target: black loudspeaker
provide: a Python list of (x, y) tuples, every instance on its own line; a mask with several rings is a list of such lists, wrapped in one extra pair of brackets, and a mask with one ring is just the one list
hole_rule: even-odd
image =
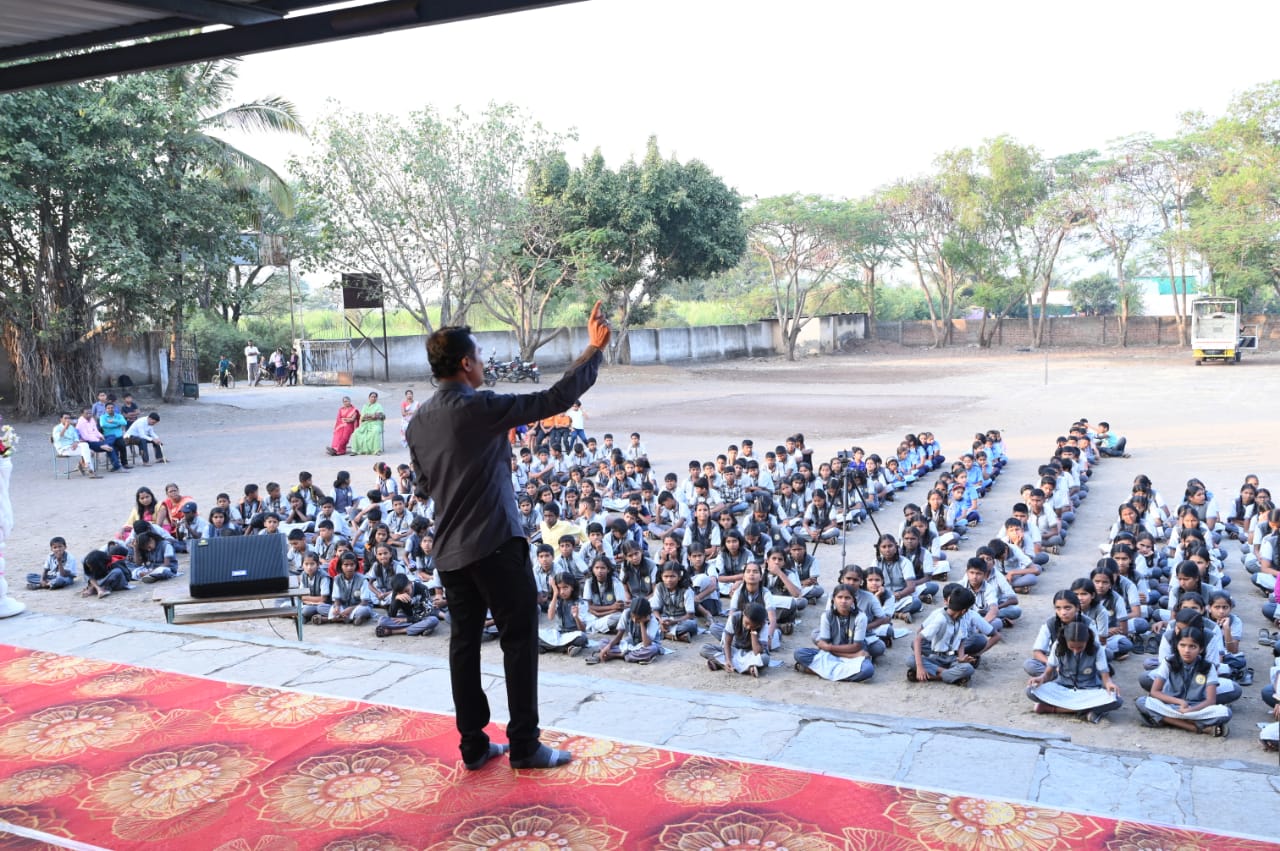
[(201, 539), (191, 547), (190, 595), (195, 598), (207, 598), (278, 594), (287, 593), (289, 584), (286, 535), (277, 534)]

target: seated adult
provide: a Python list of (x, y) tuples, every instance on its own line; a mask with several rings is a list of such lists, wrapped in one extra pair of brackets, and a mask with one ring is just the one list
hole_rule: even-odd
[(188, 497), (181, 494), (180, 489), (176, 483), (167, 483), (165, 487), (165, 497), (160, 504), (164, 508), (171, 525), (176, 525), (182, 515), (182, 509), (185, 504), (193, 501)]
[(362, 454), (380, 454), (383, 450), (383, 430), (385, 414), (378, 400), (378, 394), (372, 391), (368, 397), (368, 401), (360, 413), (360, 423), (350, 441), (349, 453), (353, 455)]
[(73, 422), (70, 412), (62, 412), (60, 416), (59, 423), (53, 427), (51, 435), (55, 450), (59, 456), (68, 457), (79, 456), (78, 469), (82, 475), (91, 478), (101, 478), (94, 470), (93, 454), (88, 442), (82, 440)]
[(154, 426), (159, 422), (160, 418), (158, 412), (151, 412), (145, 419), (139, 418), (130, 425), (125, 433), (125, 441), (128, 445), (137, 446), (144, 465), (149, 465), (149, 449), (154, 450), (157, 463), (165, 463), (162, 447), (162, 442), (154, 430)]
[(349, 443), (353, 434), (360, 423), (360, 411), (353, 405), (349, 396), (344, 396), (340, 407), (337, 413), (330, 446), (325, 449), (330, 456), (343, 455), (347, 453)]
[[(124, 436), (129, 424), (126, 419), (117, 409), (113, 401), (103, 401), (103, 414), (98, 416), (98, 423), (100, 430), (104, 437), (104, 442), (112, 447), (121, 459), (123, 464), (129, 459)], [(99, 394), (101, 398), (105, 394)]]
[(119, 454), (114, 447), (107, 443), (99, 428), (96, 420), (93, 416), (91, 407), (84, 407), (75, 427), (82, 440), (87, 443), (92, 452), (106, 451), (113, 473), (126, 469)]

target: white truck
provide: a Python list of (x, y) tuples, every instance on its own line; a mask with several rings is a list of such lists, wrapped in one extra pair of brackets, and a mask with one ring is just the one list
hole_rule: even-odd
[(1239, 362), (1244, 351), (1257, 351), (1259, 338), (1257, 325), (1251, 323), (1241, 325), (1239, 300), (1216, 297), (1200, 297), (1191, 302), (1191, 346), (1196, 365), (1200, 365), (1206, 361)]

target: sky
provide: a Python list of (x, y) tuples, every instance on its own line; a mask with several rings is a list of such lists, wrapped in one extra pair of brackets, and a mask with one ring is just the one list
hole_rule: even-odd
[[(611, 166), (642, 155), (649, 135), (656, 135), (664, 155), (701, 160), (746, 197), (802, 192), (854, 198), (901, 178), (927, 173), (938, 154), (1005, 133), (1052, 156), (1105, 145), (1110, 140), (1139, 131), (1170, 135), (1187, 109), (1220, 115), (1235, 94), (1280, 76), (1273, 40), (1280, 27), (1280, 3), (1089, 0), (1058, 4), (999, 1), (891, 3), (803, 0), (590, 0), (562, 6), (245, 57), (241, 67), (238, 100), (277, 95), (292, 100), (308, 123), (331, 110), (330, 98), (348, 110), (403, 115), (428, 104), (478, 114), (489, 102), (512, 102), (552, 131), (576, 130), (578, 141), (568, 147), (572, 162), (599, 146)], [(233, 142), (277, 167), (308, 148), (306, 140), (232, 135)]]

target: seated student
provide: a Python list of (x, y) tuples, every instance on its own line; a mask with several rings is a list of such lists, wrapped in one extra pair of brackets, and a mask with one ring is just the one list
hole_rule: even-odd
[(1257, 531), (1261, 532), (1255, 551), (1245, 555), (1243, 561), (1247, 571), (1251, 574), (1250, 581), (1257, 588), (1267, 594), (1274, 592), (1280, 572), (1280, 561), (1277, 557), (1280, 553), (1280, 509), (1270, 509), (1262, 520)]
[(580, 580), (571, 573), (557, 573), (550, 583), (554, 590), (549, 602), (547, 614), (550, 625), (539, 628), (539, 642), (540, 652), (562, 651), (571, 657), (579, 655), (588, 644), (584, 619), (586, 608), (580, 593)]
[(648, 597), (658, 583), (657, 566), (634, 541), (623, 542), (618, 554), (617, 570), (632, 599), (638, 596)]
[(292, 492), (287, 498), (288, 507), (284, 515), (282, 522), (290, 527), (290, 532), (294, 529), (299, 529), (306, 533), (313, 533), (315, 517), (312, 513), (313, 509), (303, 496)]
[(828, 503), (826, 491), (822, 489), (814, 489), (812, 500), (806, 509), (800, 527), (795, 530), (795, 535), (809, 542), (820, 542), (833, 544), (839, 541), (841, 536), (840, 525), (832, 508)]
[(535, 556), (532, 566), (532, 570), (537, 596), (538, 606), (543, 612), (547, 611), (555, 595), (554, 578), (556, 574), (554, 567), (554, 551), (550, 545), (542, 543), (535, 545)]
[(723, 542), (719, 557), (715, 563), (715, 571), (719, 584), (719, 594), (728, 595), (742, 579), (746, 565), (754, 560), (754, 556), (745, 548), (745, 540), (738, 530), (730, 530), (723, 535)]
[[(1157, 666), (1160, 660), (1171, 659), (1176, 653), (1179, 636), (1191, 628), (1198, 628), (1204, 632), (1206, 639), (1204, 657), (1215, 665), (1220, 675), (1231, 670), (1225, 662), (1226, 653), (1221, 632), (1211, 618), (1205, 616), (1205, 603), (1199, 594), (1187, 594), (1181, 601), (1172, 625), (1162, 633), (1154, 659), (1147, 660), (1145, 664), (1148, 671)], [(1217, 702), (1224, 705), (1235, 702), (1242, 696), (1243, 692), (1239, 684), (1230, 679), (1221, 678), (1216, 693)], [(1139, 676), (1139, 687), (1149, 692), (1154, 683), (1153, 675), (1149, 673)]]
[(684, 570), (677, 561), (665, 561), (660, 568), (660, 582), (655, 588), (650, 598), (651, 607), (661, 626), (663, 635), (673, 640), (689, 643), (697, 632), (697, 617), (698, 611), (694, 591)]
[(86, 586), (81, 592), (82, 597), (96, 596), (101, 599), (116, 591), (132, 589), (127, 572), (124, 549), (118, 545), (109, 545), (111, 553), (101, 550), (93, 550), (83, 558)]
[(589, 632), (608, 634), (619, 627), (631, 598), (623, 582), (616, 576), (612, 562), (604, 557), (599, 557), (592, 562), (588, 576), (583, 582), (582, 596), (587, 603), (587, 614), (583, 619)]
[(394, 550), (385, 542), (379, 542), (366, 550), (372, 557), (366, 564), (363, 600), (372, 607), (379, 608), (386, 607), (394, 594), (393, 585), (394, 576), (406, 574), (404, 566), (396, 559)]
[(660, 539), (670, 532), (678, 532), (682, 534), (684, 529), (692, 519), (688, 509), (679, 502), (670, 490), (666, 489), (657, 496), (657, 509), (654, 513), (654, 518), (648, 527), (649, 534)]
[(312, 474), (305, 470), (298, 473), (298, 483), (289, 489), (289, 493), (301, 495), (308, 506), (310, 511), (314, 512), (326, 494), (314, 483)]
[(761, 632), (767, 629), (768, 612), (762, 603), (749, 603), (746, 608), (731, 613), (724, 627), (720, 645), (705, 643), (699, 654), (707, 660), (708, 668), (713, 671), (725, 670), (731, 673), (735, 672), (757, 677), (769, 667), (770, 659), (767, 642), (767, 633), (762, 639)]
[(922, 516), (917, 515), (908, 526), (904, 528), (900, 536), (900, 555), (912, 562), (918, 576), (942, 581), (948, 578), (950, 571), (950, 565), (939, 549), (933, 546), (934, 542), (927, 523)]
[[(308, 622), (317, 615), (328, 615), (328, 600), (331, 596), (331, 582), (327, 572), (319, 569), (319, 559), (315, 553), (307, 553), (303, 558), (302, 570), (298, 580), (300, 589), (303, 594), (300, 601), (302, 608), (302, 618)], [(290, 602), (287, 597), (281, 602), (286, 605)]]
[(882, 534), (876, 544), (876, 565), (884, 578), (885, 586), (896, 601), (894, 615), (910, 623), (913, 614), (921, 611), (925, 602), (931, 602), (939, 590), (938, 582), (926, 581), (916, 573), (912, 562), (901, 556), (896, 540), (890, 534)]
[(1001, 594), (990, 567), (983, 558), (975, 556), (966, 562), (965, 582), (964, 586), (974, 595), (975, 602), (973, 608), (976, 615), (986, 621), (996, 631), (1006, 628), (1011, 628), (1022, 613), (1020, 608), (1015, 604), (1001, 605)]
[[(387, 603), (387, 615), (379, 620), (374, 633), (379, 637), (401, 634), (412, 636), (431, 635), (439, 625), (440, 619), (432, 603), (430, 591), (424, 583), (414, 580), (406, 574), (396, 574), (392, 579), (391, 596)], [(382, 546), (379, 551), (390, 549)]]
[(809, 554), (803, 540), (792, 540), (786, 545), (787, 561), (786, 568), (798, 578), (803, 598), (810, 602), (818, 600), (825, 594), (825, 590), (820, 583), (820, 570), (816, 560)]
[(962, 624), (965, 615), (974, 604), (974, 596), (967, 588), (959, 588), (952, 593), (945, 606), (932, 612), (918, 630), (913, 643), (913, 660), (907, 671), (908, 682), (940, 681), (956, 685), (967, 685), (975, 670), (974, 659), (964, 650), (964, 630)]
[[(1224, 525), (1227, 533), (1231, 538), (1242, 542), (1242, 549), (1245, 547), (1251, 527), (1258, 517), (1257, 484), (1247, 479), (1240, 489), (1239, 494), (1235, 500)], [(1249, 478), (1256, 479), (1256, 475)]]
[(1109, 422), (1102, 421), (1098, 423), (1097, 435), (1098, 449), (1100, 453), (1108, 457), (1115, 457), (1127, 458), (1131, 456), (1126, 452), (1127, 438), (1111, 433)]
[(558, 574), (566, 572), (576, 576), (579, 582), (587, 573), (586, 564), (577, 551), (579, 539), (576, 535), (568, 534), (560, 537), (557, 543), (557, 549), (554, 560), (553, 572)]
[[(979, 665), (982, 654), (1002, 641), (1003, 634), (972, 608), (963, 615), (961, 622), (961, 645), (965, 653), (970, 657), (975, 668)], [(951, 582), (945, 585), (941, 593), (944, 607), (954, 592), (965, 587), (962, 583)]]
[(286, 536), (287, 544), (286, 557), (290, 574), (295, 576), (301, 573), (304, 559), (306, 555), (312, 552), (306, 541), (306, 535), (299, 529), (294, 528)]
[(126, 558), (126, 567), (133, 580), (148, 583), (174, 578), (180, 575), (177, 559), (172, 545), (167, 541), (149, 532), (142, 532), (136, 536)]
[(793, 654), (797, 671), (813, 674), (831, 681), (858, 682), (870, 679), (874, 674), (874, 666), (866, 647), (867, 617), (855, 604), (855, 589), (841, 583), (833, 589), (830, 604), (822, 613), (814, 648), (798, 648)]
[(1243, 635), (1243, 621), (1233, 613), (1234, 603), (1228, 592), (1220, 591), (1211, 594), (1208, 603), (1208, 618), (1216, 625), (1222, 640), (1224, 651), (1219, 667), (1219, 673), (1235, 680), (1242, 686), (1252, 685), (1253, 677), (1252, 670), (1247, 667), (1247, 659), (1240, 646)]
[(354, 552), (344, 551), (338, 558), (339, 572), (331, 579), (330, 607), (326, 616), (317, 615), (312, 618), (311, 623), (316, 625), (343, 622), (359, 625), (370, 619), (373, 614), (372, 608), (365, 602), (363, 597), (366, 581), (364, 575), (356, 571), (358, 560)]
[(42, 570), (38, 573), (29, 573), (26, 578), (27, 590), (58, 589), (72, 585), (76, 580), (78, 563), (74, 556), (68, 553), (65, 538), (56, 535), (49, 541), (50, 553)]
[(1077, 621), (1065, 625), (1062, 639), (1050, 647), (1046, 672), (1028, 681), (1027, 696), (1035, 702), (1034, 711), (1040, 714), (1072, 714), (1097, 725), (1107, 713), (1120, 708), (1123, 702), (1109, 672), (1105, 651), (1087, 624)]
[(587, 665), (615, 659), (646, 665), (662, 654), (662, 629), (659, 618), (655, 615), (647, 597), (634, 597), (629, 607), (627, 621), (597, 653), (586, 658)]
[[(1094, 621), (1107, 653), (1109, 661), (1120, 661), (1128, 657), (1134, 646), (1129, 623), (1131, 609), (1124, 597), (1115, 587), (1113, 574), (1108, 567), (1100, 566), (1090, 572), (1089, 581), (1094, 590), (1092, 607), (1082, 608), (1086, 617)], [(1102, 629), (1104, 621), (1107, 629)]]
[(791, 635), (802, 612), (807, 608), (808, 600), (804, 597), (798, 574), (789, 569), (786, 551), (779, 547), (770, 549), (765, 558), (764, 566), (765, 576), (765, 586), (772, 595), (777, 614), (776, 620), (783, 635)]
[[(778, 625), (778, 611), (777, 602), (765, 583), (763, 571), (760, 565), (752, 561), (747, 563), (743, 570), (742, 580), (737, 584), (729, 596), (726, 608), (729, 613), (742, 610), (746, 606), (755, 602), (761, 603), (766, 609), (765, 647), (771, 650), (777, 650), (781, 644), (781, 635)], [(710, 628), (711, 635), (717, 636), (724, 629), (723, 625), (713, 624)]]
[(206, 534), (209, 528), (209, 522), (198, 515), (198, 505), (193, 501), (185, 501), (181, 507), (181, 512), (178, 516), (173, 528), (174, 549), (179, 552), (187, 552), (191, 546), (190, 542), (210, 537)]
[(1032, 677), (1038, 677), (1045, 673), (1049, 661), (1048, 654), (1054, 644), (1063, 640), (1065, 626), (1070, 623), (1080, 621), (1093, 629), (1093, 623), (1082, 616), (1078, 596), (1070, 589), (1064, 589), (1055, 593), (1052, 600), (1054, 612), (1039, 628), (1032, 650), (1032, 657), (1024, 662), (1024, 670)]
[(126, 430), (124, 440), (127, 445), (137, 447), (144, 466), (150, 464), (149, 455), (149, 450), (154, 451), (157, 463), (163, 463), (167, 462), (163, 455), (163, 442), (156, 433), (154, 427), (160, 420), (159, 414), (153, 411), (144, 419), (140, 418), (134, 421)]
[[(880, 658), (893, 643), (893, 633), (891, 609), (886, 610), (881, 602), (880, 597), (868, 588), (869, 572), (854, 563), (843, 567), (838, 578), (838, 584), (844, 584), (854, 590), (854, 605), (863, 613), (867, 620), (866, 632), (864, 646), (873, 660)], [(883, 576), (876, 569), (875, 586), (883, 593)], [(813, 630), (813, 636), (816, 640), (817, 630)]]
[(1139, 714), (1148, 726), (1168, 725), (1193, 732), (1210, 734), (1216, 737), (1226, 737), (1232, 711), (1217, 702), (1218, 677), (1217, 666), (1205, 658), (1206, 636), (1202, 629), (1190, 627), (1179, 635), (1174, 656), (1161, 661), (1153, 677), (1154, 681), (1150, 695), (1139, 697), (1136, 702)]
[(718, 563), (708, 560), (705, 552), (699, 544), (694, 544), (685, 550), (684, 555), (688, 570), (688, 577), (695, 593), (695, 600), (698, 610), (698, 614), (709, 622), (722, 613), (718, 575)]

